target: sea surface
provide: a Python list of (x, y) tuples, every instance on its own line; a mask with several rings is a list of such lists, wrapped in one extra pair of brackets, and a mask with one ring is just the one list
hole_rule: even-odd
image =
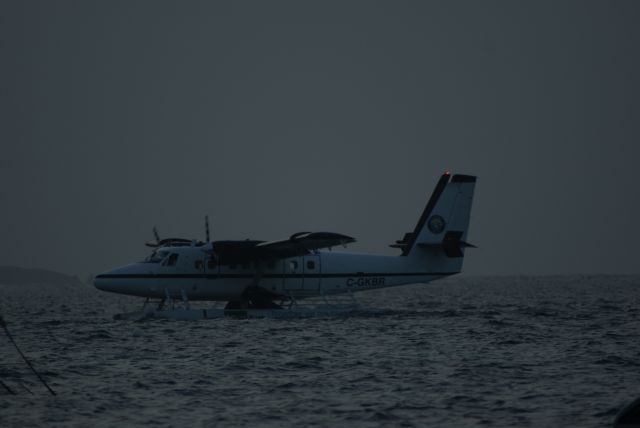
[(141, 322), (112, 320), (114, 314), (139, 308), (141, 300), (100, 292), (90, 286), (0, 285), (0, 312), (21, 349), (58, 395), (52, 397), (25, 365), (0, 329), (0, 379), (18, 393), (12, 396), (0, 387), (0, 427), (48, 426), (204, 426), (354, 426), (358, 427), (399, 426), (463, 427), (468, 426), (554, 426), (595, 427), (610, 426), (619, 409), (640, 395), (640, 276), (540, 276), (460, 277), (429, 284), (366, 292), (357, 295), (365, 310), (349, 316), (299, 319), (221, 319), (194, 321), (146, 320)]

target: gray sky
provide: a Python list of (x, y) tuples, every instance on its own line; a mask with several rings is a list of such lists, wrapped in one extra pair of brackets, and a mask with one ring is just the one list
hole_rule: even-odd
[(41, 267), (77, 274), (97, 273), (143, 257), (154, 224), (163, 236), (203, 237), (203, 215), (210, 214), (215, 239), (280, 239), (302, 230), (343, 232), (359, 239), (351, 250), (396, 255), (387, 245), (412, 229), (443, 170), (479, 175), (469, 240), (481, 248), (466, 253), (465, 272), (473, 274), (639, 273), (640, 207), (637, 173), (640, 130), (640, 3), (632, 1), (432, 2), (262, 2), (4, 1), (0, 6), (0, 145), (1, 246), (0, 264)]

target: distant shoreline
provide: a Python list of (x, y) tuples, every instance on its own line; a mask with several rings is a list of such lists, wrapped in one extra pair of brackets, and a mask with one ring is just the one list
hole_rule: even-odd
[(49, 270), (37, 268), (25, 268), (13, 266), (0, 266), (0, 284), (26, 285), (29, 284), (43, 284), (41, 283), (60, 285), (82, 285), (82, 281), (77, 277)]

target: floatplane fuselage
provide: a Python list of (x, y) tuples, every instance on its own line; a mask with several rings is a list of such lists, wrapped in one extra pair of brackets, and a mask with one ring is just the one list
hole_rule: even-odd
[(356, 241), (349, 236), (330, 232), (301, 232), (281, 241), (267, 242), (250, 240), (209, 242), (208, 221), (206, 242), (182, 239), (160, 239), (156, 233), (156, 241), (147, 243), (154, 251), (143, 261), (120, 267), (95, 277), (94, 284), (100, 290), (147, 298), (193, 300), (226, 301), (229, 308), (278, 308), (277, 301), (296, 300), (319, 296), (327, 296), (418, 283), (425, 283), (461, 272), (465, 248), (471, 246), (466, 242), (476, 177), (445, 173), (441, 177), (413, 231), (391, 246), (402, 250), (399, 256), (372, 255), (333, 251), (334, 247), (343, 246)]

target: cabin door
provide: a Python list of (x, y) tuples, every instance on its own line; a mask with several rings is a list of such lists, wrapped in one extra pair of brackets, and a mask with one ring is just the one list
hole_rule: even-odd
[(318, 291), (320, 286), (320, 275), (321, 271), (320, 260), (320, 256), (316, 255), (309, 255), (304, 257), (304, 282), (303, 286), (305, 290), (312, 291)]
[(284, 268), (284, 279), (283, 286), (285, 291), (290, 290), (299, 290), (303, 289), (304, 257), (294, 257), (285, 260), (283, 270)]

